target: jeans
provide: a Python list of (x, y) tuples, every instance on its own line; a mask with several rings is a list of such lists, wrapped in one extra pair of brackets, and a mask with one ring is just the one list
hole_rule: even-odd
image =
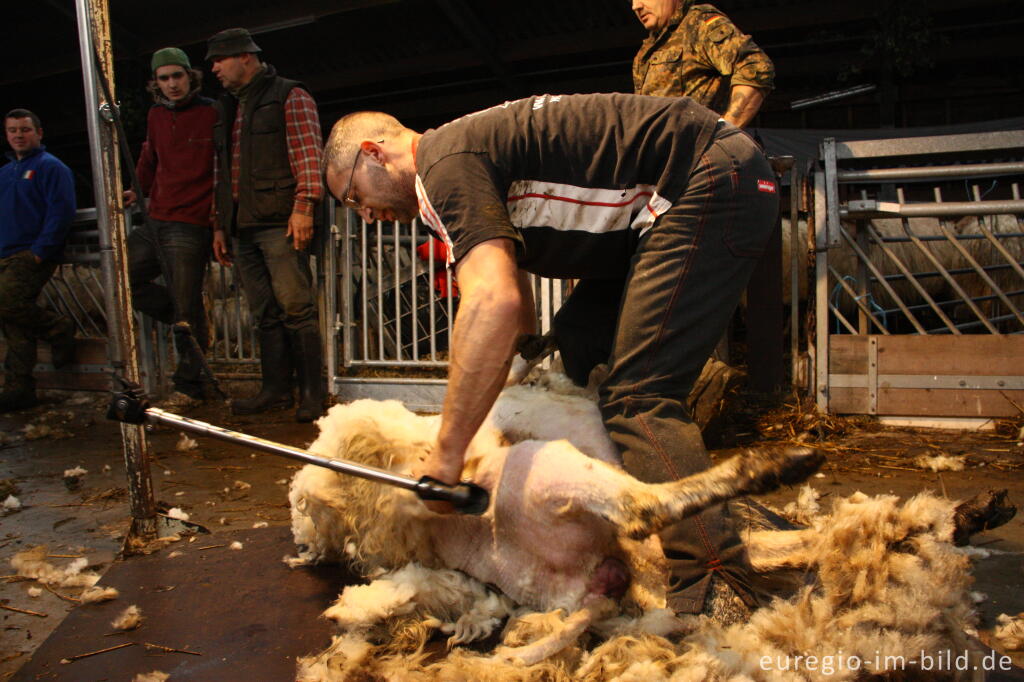
[(308, 254), (294, 249), (292, 240), (286, 237), (286, 227), (241, 229), (233, 244), (237, 269), (257, 331), (269, 331), (281, 325), (291, 332), (313, 331), (319, 334), (318, 316)]
[(37, 360), (37, 339), (50, 340), (59, 334), (64, 318), (52, 310), (41, 308), (36, 302), (43, 288), (52, 275), (56, 267), (56, 261), (37, 263), (31, 251), (25, 250), (0, 259), (0, 324), (7, 346), (7, 353), (4, 365), (9, 381), (29, 382)]
[[(187, 322), (200, 349), (205, 351), (208, 345), (208, 330), (202, 295), (203, 279), (211, 251), (212, 235), (209, 227), (151, 219), (130, 234), (127, 241), (129, 278), (134, 309), (165, 324)], [(201, 366), (184, 333), (175, 332), (175, 341), (179, 362), (172, 379), (175, 390), (196, 397), (202, 396), (203, 380)], [(162, 274), (165, 284), (161, 285), (154, 281)]]
[[(773, 170), (752, 140), (738, 129), (726, 125), (700, 158), (685, 191), (640, 239), (623, 286), (616, 282), (585, 281), (568, 299), (560, 328), (555, 327), (559, 344), (583, 348), (577, 374), (584, 375), (608, 345), (609, 375), (599, 389), (599, 405), (607, 431), (622, 453), (625, 471), (647, 483), (674, 480), (709, 468), (710, 461), (699, 430), (686, 409), (685, 399), (726, 327), (775, 224), (779, 203)], [(660, 537), (671, 572), (669, 606), (678, 612), (693, 613), (701, 611), (712, 574), (717, 573), (742, 596), (749, 596), (749, 561), (723, 504), (665, 529)], [(609, 318), (616, 320), (610, 341), (602, 338)], [(589, 326), (579, 321), (591, 315)], [(572, 311), (586, 310), (584, 317)]]

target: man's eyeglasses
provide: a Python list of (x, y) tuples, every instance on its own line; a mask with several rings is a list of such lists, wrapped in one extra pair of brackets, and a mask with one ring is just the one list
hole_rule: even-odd
[(359, 202), (351, 196), (351, 193), (356, 166), (362, 153), (361, 147), (357, 147), (355, 156), (351, 165), (350, 178), (344, 193), (342, 201), (345, 206), (357, 211), (361, 210), (362, 208)]
[[(345, 206), (357, 211), (359, 211), (363, 208), (359, 201), (351, 196), (351, 194), (356, 166), (363, 151), (361, 146), (357, 147), (355, 156), (351, 165), (350, 178), (343, 196), (342, 201)], [(376, 144), (382, 144), (385, 139), (379, 139)]]
[(156, 79), (162, 82), (166, 82), (172, 79), (180, 79), (186, 76), (186, 74), (184, 71), (180, 71), (169, 74), (162, 74), (157, 76)]

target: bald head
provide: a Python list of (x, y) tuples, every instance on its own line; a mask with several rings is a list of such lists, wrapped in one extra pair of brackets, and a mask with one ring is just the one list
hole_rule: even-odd
[(398, 220), (409, 223), (418, 213), (416, 190), (416, 172), (413, 148), (420, 134), (404, 126), (393, 116), (380, 112), (356, 112), (340, 119), (333, 127), (325, 148), (324, 163), (326, 185), (333, 196), (355, 210), (366, 220)]
[(382, 112), (362, 111), (349, 114), (338, 120), (333, 127), (325, 147), (324, 166), (329, 172), (347, 172), (357, 149), (363, 141), (377, 141), (397, 138), (408, 130), (393, 116)]

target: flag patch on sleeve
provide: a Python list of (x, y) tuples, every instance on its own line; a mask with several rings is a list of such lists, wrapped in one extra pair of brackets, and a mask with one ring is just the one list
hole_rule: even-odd
[(757, 180), (757, 189), (761, 192), (772, 193), (776, 193), (776, 184), (774, 181), (766, 180)]
[(35, 173), (35, 170), (26, 170), (23, 175), (23, 179), (30, 180), (34, 177)]

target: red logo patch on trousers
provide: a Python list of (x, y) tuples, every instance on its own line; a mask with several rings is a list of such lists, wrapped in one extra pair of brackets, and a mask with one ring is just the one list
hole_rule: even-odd
[(776, 183), (772, 181), (768, 180), (757, 180), (757, 188), (759, 192), (776, 193)]

